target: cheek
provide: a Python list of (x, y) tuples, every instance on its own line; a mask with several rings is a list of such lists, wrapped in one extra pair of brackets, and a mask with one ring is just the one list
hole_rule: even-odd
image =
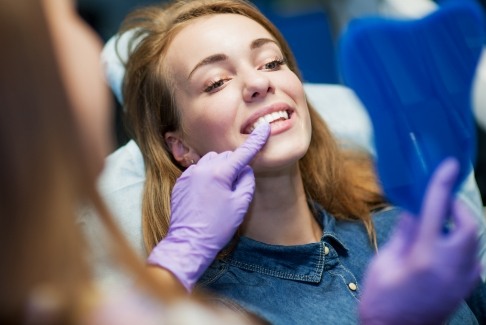
[(296, 105), (296, 113), (299, 117), (298, 122), (302, 131), (302, 135), (306, 139), (302, 140), (305, 142), (308, 137), (310, 140), (311, 132), (311, 123), (308, 105), (307, 104), (306, 95), (302, 83), (298, 77), (294, 73), (290, 72), (286, 79), (285, 77), (285, 82), (282, 82), (280, 86), (281, 91), (284, 93), (294, 101)]
[(238, 102), (235, 100), (236, 96), (229, 95), (229, 91), (226, 93), (216, 94), (203, 100), (198, 100), (194, 102), (189, 109), (183, 111), (183, 121), (188, 144), (192, 147), (202, 156), (208, 152), (212, 151), (221, 152), (229, 150), (234, 150), (239, 144), (241, 135), (239, 131), (239, 125), (237, 122)]
[(285, 84), (282, 85), (284, 92), (288, 94), (299, 106), (306, 105), (306, 96), (304, 90), (303, 85), (299, 78), (292, 72), (290, 72), (290, 74), (286, 80)]

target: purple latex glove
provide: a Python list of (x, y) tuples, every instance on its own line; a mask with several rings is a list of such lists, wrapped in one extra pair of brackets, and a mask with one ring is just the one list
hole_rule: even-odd
[(187, 290), (191, 291), (192, 287), (220, 251), (230, 240), (243, 220), (253, 197), (255, 182), (253, 171), (249, 164), (266, 142), (270, 133), (270, 125), (265, 123), (254, 130), (243, 144), (233, 152), (229, 151), (218, 154), (214, 152), (210, 152), (201, 158), (196, 165), (192, 165), (186, 169), (177, 181), (172, 192), (171, 207), (171, 222), (167, 236), (153, 249), (148, 258), (148, 264), (160, 266), (171, 271), (181, 282)]
[[(437, 169), (429, 184), (419, 217), (404, 213), (390, 241), (383, 247), (372, 261), (366, 273), (363, 285), (363, 292), (359, 306), (359, 316), (362, 324), (405, 324), (409, 325), (426, 324), (442, 324), (448, 317), (468, 295), (478, 283), (480, 271), (480, 265), (477, 258), (478, 244), (475, 219), (466, 206), (457, 200), (453, 201), (451, 191), (459, 170), (457, 160), (447, 159)], [(444, 222), (449, 216), (453, 225), (447, 235), (443, 230)]]

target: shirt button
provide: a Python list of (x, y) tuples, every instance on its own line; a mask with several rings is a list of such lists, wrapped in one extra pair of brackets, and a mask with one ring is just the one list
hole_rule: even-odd
[(324, 249), (324, 254), (327, 255), (329, 254), (329, 249), (326, 245)]
[(353, 291), (356, 291), (357, 289), (357, 285), (355, 283), (351, 282), (348, 284), (348, 288)]

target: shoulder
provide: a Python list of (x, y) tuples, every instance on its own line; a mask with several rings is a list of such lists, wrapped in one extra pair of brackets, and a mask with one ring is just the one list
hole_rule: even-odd
[[(370, 244), (370, 240), (363, 222), (359, 220), (336, 220), (335, 222), (334, 231), (338, 237), (349, 245), (359, 247)], [(402, 210), (396, 207), (389, 207), (378, 210), (372, 212), (372, 222), (377, 236), (378, 246), (379, 246), (388, 240), (389, 236), (398, 220)], [(328, 226), (329, 222), (327, 222)]]
[(196, 288), (203, 287), (205, 287), (215, 282), (224, 275), (228, 268), (228, 264), (223, 261), (224, 260), (217, 259), (212, 263), (198, 281)]
[(372, 213), (372, 218), (376, 233), (378, 246), (380, 246), (388, 240), (403, 210), (399, 208), (395, 207), (386, 207), (388, 208), (381, 209)]

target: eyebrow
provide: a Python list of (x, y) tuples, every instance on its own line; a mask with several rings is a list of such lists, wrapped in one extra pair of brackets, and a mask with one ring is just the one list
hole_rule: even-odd
[[(191, 71), (189, 74), (187, 79), (190, 79), (194, 73), (197, 69), (203, 66), (208, 65), (227, 60), (229, 58), (224, 54), (215, 54), (203, 59), (198, 63), (196, 65)], [(276, 44), (279, 48), (278, 43), (274, 40), (267, 38), (260, 38), (253, 41), (252, 41), (250, 45), (250, 49), (253, 50), (257, 49), (268, 43), (272, 43)]]

